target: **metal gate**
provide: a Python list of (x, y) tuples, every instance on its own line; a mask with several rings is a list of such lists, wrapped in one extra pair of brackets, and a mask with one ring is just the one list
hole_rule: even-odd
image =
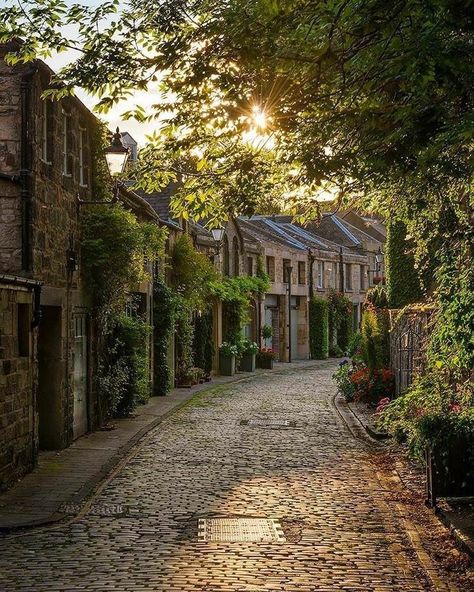
[(87, 318), (86, 314), (76, 314), (74, 317), (74, 381), (73, 385), (74, 391), (74, 409), (73, 434), (74, 440), (88, 431), (88, 415), (87, 384)]

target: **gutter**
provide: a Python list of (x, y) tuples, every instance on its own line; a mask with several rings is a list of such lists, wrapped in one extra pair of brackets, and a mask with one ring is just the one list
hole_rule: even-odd
[(22, 261), (22, 269), (26, 272), (30, 272), (32, 264), (31, 223), (31, 192), (30, 188), (31, 166), (29, 118), (30, 114), (31, 79), (36, 69), (32, 69), (23, 76), (20, 84), (21, 106), (21, 123), (20, 144), (21, 148), (20, 157), (20, 172), (19, 176), (21, 205), (21, 225), (22, 247), (21, 259)]

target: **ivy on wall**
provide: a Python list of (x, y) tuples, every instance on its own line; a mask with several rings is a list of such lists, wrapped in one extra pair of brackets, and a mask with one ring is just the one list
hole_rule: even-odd
[(361, 327), (361, 343), (362, 355), (365, 363), (371, 372), (375, 370), (388, 367), (390, 359), (389, 324), (388, 310), (385, 308), (377, 308), (369, 303), (367, 303), (362, 316)]
[(168, 361), (168, 350), (171, 337), (173, 333), (175, 308), (175, 299), (172, 291), (164, 282), (162, 278), (158, 277), (154, 280), (153, 301), (153, 332), (154, 354), (154, 394), (158, 396), (163, 396), (167, 394), (171, 386), (173, 369), (170, 368)]
[(194, 341), (193, 345), (194, 365), (203, 370), (205, 376), (210, 376), (212, 369), (212, 365), (214, 352), (213, 333), (213, 317), (212, 308), (209, 308), (196, 317), (194, 327)]
[(129, 413), (139, 403), (144, 401), (148, 395), (150, 382), (148, 340), (151, 329), (136, 313), (125, 316), (126, 304), (132, 304), (129, 297), (142, 281), (149, 278), (145, 261), (152, 262), (163, 253), (165, 232), (154, 224), (139, 222), (135, 216), (119, 204), (87, 206), (81, 217), (81, 268), (84, 285), (91, 301), (93, 322), (98, 335), (96, 387), (101, 419), (103, 420), (112, 415)]
[(329, 348), (328, 331), (328, 323), (329, 325), (328, 313), (329, 309), (327, 300), (313, 296), (309, 304), (309, 342), (311, 359), (327, 359)]
[(346, 353), (352, 333), (352, 304), (350, 300), (341, 293), (334, 290), (329, 293), (328, 300), (329, 345), (331, 350), (337, 344), (337, 352)]
[(421, 299), (423, 295), (419, 276), (415, 267), (415, 263), (413, 255), (409, 252), (410, 246), (406, 236), (407, 232), (405, 223), (397, 221), (389, 221), (387, 225), (387, 240), (385, 246), (385, 270), (387, 289), (387, 294), (390, 308), (402, 308), (407, 305)]

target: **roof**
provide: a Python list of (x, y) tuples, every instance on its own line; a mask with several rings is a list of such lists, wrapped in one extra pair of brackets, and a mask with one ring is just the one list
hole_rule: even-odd
[(159, 191), (148, 193), (140, 189), (133, 190), (135, 193), (148, 202), (148, 203), (154, 210), (161, 220), (177, 228), (182, 229), (181, 225), (178, 219), (172, 216), (171, 207), (171, 203), (172, 197), (176, 192), (178, 186), (178, 182), (171, 182), (166, 187)]

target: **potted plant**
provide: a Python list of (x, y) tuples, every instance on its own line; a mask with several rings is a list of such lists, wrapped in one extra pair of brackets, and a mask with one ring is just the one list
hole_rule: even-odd
[(227, 342), (223, 342), (219, 349), (219, 366), (220, 374), (224, 376), (231, 376), (235, 374), (236, 358), (238, 354), (238, 347), (235, 345)]
[(273, 334), (273, 331), (271, 326), (267, 324), (264, 324), (261, 330), (262, 338), (265, 340), (271, 339)]
[(272, 369), (275, 357), (276, 357), (275, 353), (272, 349), (268, 348), (261, 348), (258, 352), (256, 358), (258, 367), (264, 369)]
[(255, 342), (245, 339), (242, 346), (242, 354), (239, 366), (239, 370), (247, 372), (254, 372), (256, 367), (256, 355), (258, 351), (258, 346)]

